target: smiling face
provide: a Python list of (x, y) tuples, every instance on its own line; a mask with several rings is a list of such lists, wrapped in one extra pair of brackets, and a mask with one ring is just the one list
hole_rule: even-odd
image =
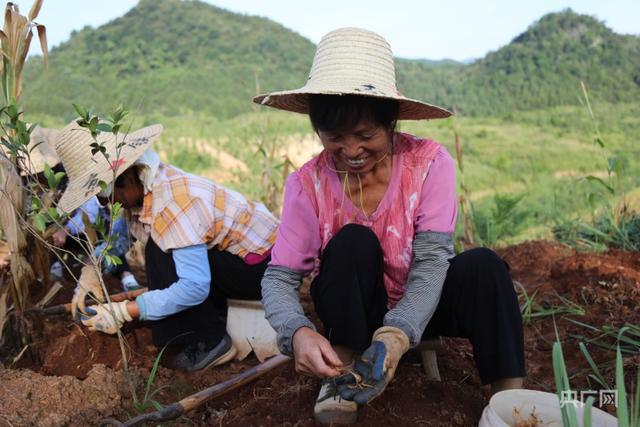
[(309, 100), (309, 114), (312, 125), (319, 137), (326, 151), (332, 155), (336, 166), (339, 170), (361, 174), (371, 172), (390, 150), (399, 110), (399, 106), (396, 101), (372, 97), (353, 95), (312, 95)]
[(389, 151), (392, 135), (392, 131), (370, 121), (362, 121), (349, 130), (332, 132), (319, 130), (318, 135), (326, 151), (331, 154), (338, 170), (346, 171), (350, 173), (366, 173), (372, 171), (376, 165)]

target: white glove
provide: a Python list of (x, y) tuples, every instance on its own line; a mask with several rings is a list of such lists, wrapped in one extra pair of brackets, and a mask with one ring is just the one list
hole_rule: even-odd
[(86, 310), (92, 317), (81, 316), (82, 323), (92, 331), (98, 331), (109, 334), (115, 334), (122, 327), (125, 322), (134, 320), (127, 310), (128, 299), (126, 301), (101, 304), (88, 307)]
[(82, 269), (80, 278), (74, 292), (71, 304), (71, 311), (73, 319), (76, 319), (76, 315), (78, 310), (86, 315), (85, 300), (89, 292), (99, 301), (105, 301), (105, 296), (96, 269), (92, 266), (84, 266)]

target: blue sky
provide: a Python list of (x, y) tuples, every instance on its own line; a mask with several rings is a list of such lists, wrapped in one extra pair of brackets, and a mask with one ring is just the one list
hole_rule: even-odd
[[(385, 2), (373, 0), (292, 0), (205, 0), (207, 2), (235, 12), (268, 17), (278, 22), (317, 43), (324, 33), (343, 26), (358, 26), (378, 32), (388, 40), (397, 57), (465, 60), (479, 57), (506, 44), (544, 14), (569, 7), (577, 12), (595, 16), (619, 33), (640, 35), (640, 0), (450, 0), (446, 1), (420, 0), (393, 0)], [(80, 29), (87, 25), (96, 27), (122, 15), (136, 4), (138, 0), (44, 0), (44, 5), (37, 21), (47, 26), (49, 45), (54, 46), (69, 38), (71, 31)], [(16, 0), (24, 14), (30, 8), (32, 1)], [(34, 45), (32, 53), (38, 52)]]

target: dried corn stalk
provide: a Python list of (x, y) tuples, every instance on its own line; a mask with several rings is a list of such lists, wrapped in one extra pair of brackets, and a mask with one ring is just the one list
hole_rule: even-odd
[[(26, 230), (23, 226), (25, 215), (24, 209), (25, 191), (14, 163), (4, 155), (0, 155), (0, 228), (10, 250), (10, 278), (8, 282), (4, 279), (0, 286), (0, 339), (7, 314), (7, 295), (11, 295), (11, 301), (16, 311), (21, 311), (28, 306), (29, 287), (35, 279), (32, 261), (35, 265), (40, 276), (46, 268), (44, 260), (49, 256), (43, 254), (43, 248), (35, 241), (29, 247)], [(18, 108), (18, 102), (22, 88), (22, 76), (34, 29), (36, 29), (46, 64), (47, 58), (47, 44), (45, 27), (34, 22), (42, 6), (43, 0), (36, 0), (27, 16), (20, 15), (18, 6), (10, 1), (6, 4), (3, 28), (0, 32), (0, 53), (2, 57), (0, 64), (0, 76), (4, 102), (2, 107)], [(9, 142), (14, 135), (13, 131), (9, 128), (5, 136)], [(27, 261), (26, 256), (30, 248), (34, 259)]]
[(22, 88), (22, 76), (25, 62), (33, 36), (33, 29), (37, 31), (44, 60), (46, 65), (48, 57), (46, 30), (44, 25), (38, 24), (33, 21), (37, 16), (42, 6), (43, 0), (36, 0), (27, 16), (20, 15), (18, 5), (8, 2), (5, 9), (4, 26), (0, 34), (0, 43), (3, 60), (0, 64), (0, 74), (3, 79), (3, 90), (5, 98), (5, 105), (16, 103), (20, 96)]
[(24, 230), (22, 229), (19, 216), (23, 211), (23, 190), (20, 177), (17, 173), (15, 167), (4, 155), (0, 155), (0, 226), (10, 250), (10, 271), (13, 282), (12, 291), (12, 299), (16, 307), (24, 308), (27, 303), (29, 285), (34, 279), (34, 274), (30, 264), (24, 256), (27, 246)]

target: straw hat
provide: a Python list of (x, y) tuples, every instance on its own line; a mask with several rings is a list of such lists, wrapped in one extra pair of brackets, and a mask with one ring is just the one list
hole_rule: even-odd
[[(51, 167), (56, 166), (60, 161), (53, 147), (60, 131), (56, 129), (44, 128), (38, 126), (31, 132), (29, 144), (26, 147), (29, 152), (29, 157), (26, 159), (23, 153), (19, 153), (18, 164), (20, 168), (20, 174), (25, 177), (27, 174), (36, 175), (43, 172), (45, 168), (45, 163)], [(6, 147), (2, 146), (3, 153), (8, 156), (8, 151)]]
[(97, 138), (98, 143), (104, 143), (110, 161), (107, 161), (101, 153), (91, 154), (91, 145), (94, 141), (89, 131), (85, 128), (80, 127), (74, 120), (63, 129), (56, 142), (56, 150), (66, 171), (69, 181), (67, 188), (58, 203), (58, 211), (70, 213), (101, 191), (99, 182), (111, 183), (114, 179), (113, 169), (116, 169), (116, 177), (122, 173), (128, 168), (150, 147), (151, 143), (159, 137), (163, 129), (162, 125), (154, 125), (126, 134), (118, 134), (117, 142), (127, 143), (121, 149), (119, 157), (116, 159), (116, 137), (111, 133), (100, 133)]
[(260, 95), (253, 98), (253, 102), (283, 110), (308, 114), (308, 100), (310, 94), (344, 95), (361, 95), (396, 100), (400, 103), (399, 119), (408, 120), (447, 118), (452, 114), (445, 109), (403, 96), (397, 89), (393, 56), (389, 45), (384, 38), (370, 31), (357, 28), (343, 28), (331, 32), (324, 36), (318, 45), (307, 82), (302, 88)]

